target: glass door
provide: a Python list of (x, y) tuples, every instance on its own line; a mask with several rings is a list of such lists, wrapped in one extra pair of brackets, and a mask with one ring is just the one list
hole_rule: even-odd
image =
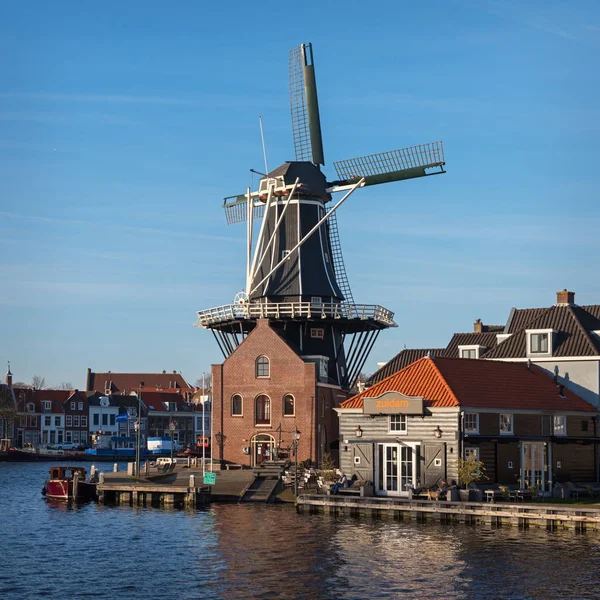
[(522, 467), (523, 479), (522, 488), (534, 487), (538, 490), (546, 491), (546, 483), (545, 471), (546, 461), (544, 444), (540, 442), (523, 442), (522, 447)]
[(415, 449), (411, 446), (400, 444), (378, 444), (377, 481), (377, 493), (384, 496), (391, 495), (408, 495), (410, 487), (415, 486)]

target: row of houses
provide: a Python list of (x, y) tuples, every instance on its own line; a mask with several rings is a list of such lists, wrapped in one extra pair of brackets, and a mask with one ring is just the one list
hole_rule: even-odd
[[(86, 390), (61, 390), (20, 388), (13, 386), (13, 376), (9, 367), (4, 384), (0, 386), (5, 408), (0, 423), (2, 434), (15, 448), (29, 444), (37, 446), (69, 444), (73, 443), (88, 447), (101, 435), (106, 439), (113, 438), (116, 447), (135, 434), (134, 427), (139, 418), (142, 438), (173, 436), (180, 445), (193, 446), (202, 442), (202, 434), (207, 438), (210, 431), (210, 397), (203, 391), (191, 387), (179, 373), (163, 374), (93, 373), (88, 369)], [(14, 415), (5, 410), (12, 406)], [(119, 415), (128, 415), (126, 419), (118, 419)]]
[(219, 459), (252, 467), (274, 456), (289, 456), (297, 449), (298, 459), (319, 463), (329, 454), (347, 474), (372, 481), (378, 494), (406, 494), (410, 486), (431, 485), (442, 478), (458, 479), (458, 459), (473, 455), (485, 463), (488, 482), (528, 485), (549, 491), (555, 481), (599, 481), (600, 471), (598, 411), (600, 404), (600, 305), (577, 306), (574, 293), (563, 289), (550, 307), (511, 310), (504, 325), (486, 325), (477, 319), (472, 332), (455, 334), (445, 348), (404, 349), (368, 379), (366, 389), (355, 395), (326, 379), (316, 360), (295, 347), (266, 319), (259, 319), (256, 326), (222, 364), (212, 366), (215, 440)]

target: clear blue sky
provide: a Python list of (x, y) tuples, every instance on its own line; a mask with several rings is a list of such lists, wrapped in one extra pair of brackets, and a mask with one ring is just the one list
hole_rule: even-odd
[(293, 156), (287, 92), (287, 50), (303, 42), (313, 42), (328, 174), (333, 174), (331, 161), (443, 139), (446, 152), (448, 174), (359, 190), (342, 208), (338, 218), (350, 283), (357, 302), (380, 304), (394, 311), (400, 328), (382, 333), (367, 365), (369, 371), (404, 347), (444, 346), (454, 331), (470, 331), (476, 317), (488, 323), (504, 323), (510, 307), (550, 306), (560, 288), (574, 289), (578, 304), (600, 303), (599, 112), (600, 6), (597, 1), (435, 0), (425, 3), (377, 2), (129, 2), (3, 2), (0, 14), (0, 361), (10, 360), (16, 379), (27, 381), (36, 373), (54, 385), (66, 380), (82, 388), (87, 366), (97, 371), (181, 371), (191, 382), (222, 358), (210, 333), (193, 327), (196, 310), (230, 302), (244, 284), (244, 226), (226, 226), (221, 207), (222, 197), (241, 192), (252, 182), (248, 168), (263, 169), (258, 118), (262, 114), (271, 168)]

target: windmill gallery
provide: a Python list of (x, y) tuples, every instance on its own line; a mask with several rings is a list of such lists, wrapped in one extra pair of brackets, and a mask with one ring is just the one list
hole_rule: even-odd
[(338, 420), (334, 410), (349, 397), (380, 331), (395, 326), (393, 312), (379, 305), (355, 304), (346, 275), (337, 226), (336, 211), (358, 188), (443, 173), (445, 163), (442, 142), (437, 142), (333, 163), (338, 177), (330, 182), (323, 173), (324, 159), (312, 46), (303, 44), (289, 52), (289, 86), (295, 158), (262, 176), (257, 190), (226, 198), (223, 207), (229, 224), (246, 223), (246, 290), (237, 294), (233, 303), (197, 312), (199, 326), (211, 330), (225, 360), (212, 368), (215, 437), (219, 460), (253, 467), (295, 445), (299, 460), (321, 461), (326, 453), (337, 454)]

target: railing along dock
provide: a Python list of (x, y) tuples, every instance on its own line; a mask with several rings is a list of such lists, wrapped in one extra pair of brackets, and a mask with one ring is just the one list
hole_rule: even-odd
[(460, 522), (470, 524), (484, 524), (498, 527), (507, 525), (525, 528), (530, 526), (543, 527), (552, 530), (562, 528), (580, 531), (600, 531), (600, 508), (586, 507), (579, 505), (564, 505), (532, 503), (491, 503), (438, 501), (395, 498), (355, 497), (332, 495), (302, 495), (297, 498), (296, 507), (299, 512), (315, 512), (322, 511), (337, 515), (365, 516), (373, 518), (389, 517), (396, 520), (413, 519), (423, 522), (430, 520), (441, 522)]

